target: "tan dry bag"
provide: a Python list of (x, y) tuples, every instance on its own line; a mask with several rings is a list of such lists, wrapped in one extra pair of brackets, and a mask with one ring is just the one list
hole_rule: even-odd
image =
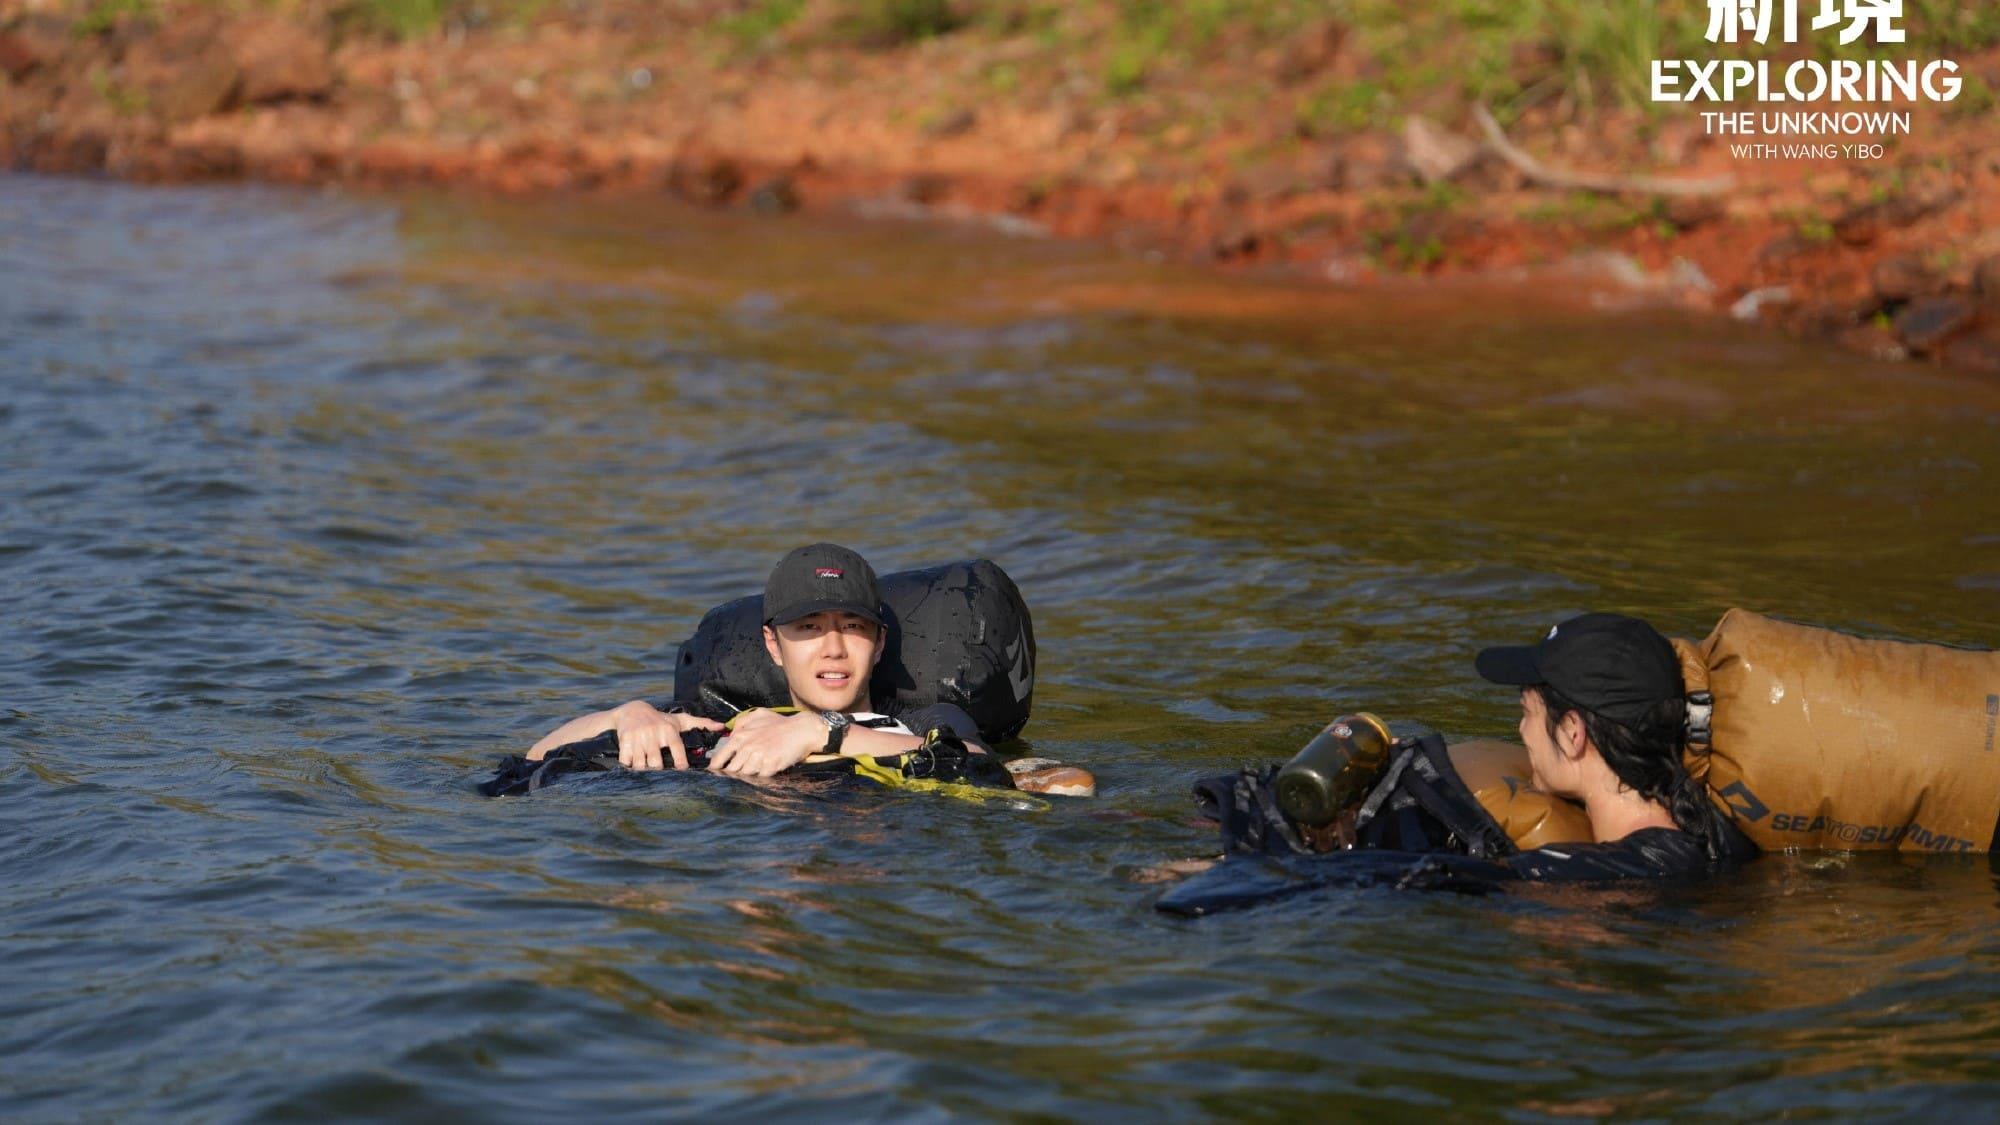
[(1708, 691), (1713, 700), (1709, 751), (1690, 746), (1688, 764), (1747, 836), (1762, 848), (1889, 849), (1958, 852), (1991, 850), (2000, 813), (2000, 747), (1996, 747), (1996, 721), (2000, 719), (2000, 653), (1865, 639), (1731, 609), (1702, 643), (1675, 640), (1689, 693)]
[(1453, 768), (1472, 795), (1520, 849), (1526, 850), (1557, 843), (1590, 842), (1593, 838), (1588, 819), (1580, 805), (1533, 788), (1527, 751), (1522, 745), (1496, 740), (1478, 739), (1450, 744), (1446, 751)]

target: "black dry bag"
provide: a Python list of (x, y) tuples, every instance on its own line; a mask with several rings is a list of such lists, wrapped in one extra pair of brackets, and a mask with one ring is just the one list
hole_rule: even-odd
[[(871, 706), (888, 714), (940, 702), (958, 705), (973, 719), (985, 740), (996, 743), (1019, 734), (1030, 716), (1037, 651), (1029, 611), (1017, 587), (998, 565), (983, 558), (885, 575), (878, 583), (887, 612), (888, 641), (871, 680)], [(705, 614), (693, 635), (680, 645), (675, 670), (675, 699), (699, 701), (704, 685), (739, 706), (780, 706), (790, 701), (783, 676), (767, 654), (762, 638), (762, 595), (752, 595), (719, 606)]]

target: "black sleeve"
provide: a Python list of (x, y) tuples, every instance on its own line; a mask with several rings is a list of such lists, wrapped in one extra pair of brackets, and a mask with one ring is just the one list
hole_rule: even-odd
[[(1413, 888), (1483, 894), (1517, 878), (1490, 861), (1384, 850), (1359, 849), (1315, 855), (1233, 855), (1167, 891), (1154, 905), (1162, 912), (1186, 916), (1201, 916), (1254, 906), (1325, 888)], [(1446, 869), (1439, 865), (1442, 860), (1462, 861), (1466, 867)]]
[(1717, 865), (1723, 869), (1733, 868), (1748, 862), (1761, 854), (1761, 850), (1734, 823), (1725, 821), (1720, 827), (1721, 835), (1715, 842)]
[(1687, 878), (1705, 875), (1715, 869), (1699, 839), (1677, 829), (1644, 829), (1615, 842), (1548, 845), (1495, 860), (1448, 854), (1426, 854), (1404, 868), (1393, 885), (1400, 889), (1442, 890), (1478, 893), (1516, 882), (1580, 883)]
[(1229, 855), (1224, 861), (1169, 890), (1155, 905), (1166, 913), (1197, 916), (1257, 905), (1324, 888), (1383, 888), (1487, 894), (1527, 881), (1576, 883), (1692, 877), (1715, 871), (1699, 839), (1674, 829), (1646, 829), (1613, 843), (1553, 845), (1494, 860), (1454, 854), (1365, 849), (1308, 855)]
[(1524, 880), (1558, 882), (1585, 882), (1636, 879), (1682, 878), (1707, 874), (1711, 867), (1707, 852), (1698, 839), (1687, 833), (1671, 828), (1654, 828), (1637, 831), (1619, 840), (1607, 843), (1557, 844), (1522, 852), (1498, 862)]
[(932, 729), (941, 728), (947, 729), (970, 746), (985, 750), (990, 749), (981, 736), (977, 725), (967, 712), (953, 704), (942, 702), (909, 709), (893, 716), (920, 737)]
[(1406, 872), (1398, 886), (1417, 889), (1465, 890), (1516, 881), (1574, 883), (1690, 878), (1705, 875), (1718, 869), (1697, 837), (1675, 829), (1644, 829), (1615, 842), (1555, 844), (1492, 860), (1442, 854), (1429, 856)]

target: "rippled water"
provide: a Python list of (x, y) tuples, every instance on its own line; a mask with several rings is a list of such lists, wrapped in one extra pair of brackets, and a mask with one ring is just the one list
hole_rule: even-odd
[[(1191, 924), (1155, 915), (1147, 868), (1212, 846), (1186, 814), (1191, 777), (1287, 753), (1332, 712), (1359, 706), (1469, 734), (1505, 732), (1514, 705), (1470, 675), (1469, 652), (1585, 607), (1623, 608), (1697, 635), (1731, 604), (1895, 636), (2000, 642), (2000, 387), (1922, 367), (1885, 367), (1663, 314), (1604, 316), (1472, 291), (1343, 292), (1197, 275), (953, 229), (741, 219), (593, 203), (542, 206), (0, 178), (0, 776), (7, 876), (0, 888), (0, 1112), (11, 1119), (395, 1117), (541, 1120), (562, 1111), (788, 1117), (1361, 1117), (1446, 1110), (1518, 1117), (1967, 1113), (2000, 1097), (2000, 889), (1986, 858), (1769, 857), (1729, 884), (1689, 889), (1458, 897), (1354, 891)], [(493, 760), (578, 711), (669, 691), (672, 648), (708, 605), (753, 590), (783, 549), (825, 535), (860, 546), (885, 571), (979, 553), (1001, 561), (1034, 605), (1042, 653), (1033, 748), (1096, 770), (1102, 795), (1035, 814), (908, 797), (825, 801), (704, 778), (595, 779), (523, 800), (484, 802), (471, 789)]]

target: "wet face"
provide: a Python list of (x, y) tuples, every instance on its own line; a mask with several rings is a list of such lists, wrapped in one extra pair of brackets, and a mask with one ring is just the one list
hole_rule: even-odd
[(1518, 729), (1529, 756), (1532, 782), (1544, 792), (1560, 796), (1576, 796), (1580, 787), (1578, 765), (1581, 749), (1582, 726), (1580, 717), (1573, 713), (1565, 716), (1552, 735), (1547, 722), (1547, 708), (1539, 693), (1532, 688), (1525, 688), (1520, 692), (1521, 716)]
[(858, 613), (822, 611), (782, 625), (763, 628), (767, 652), (784, 673), (794, 706), (821, 711), (853, 711), (866, 703), (869, 676), (882, 654), (882, 628)]

